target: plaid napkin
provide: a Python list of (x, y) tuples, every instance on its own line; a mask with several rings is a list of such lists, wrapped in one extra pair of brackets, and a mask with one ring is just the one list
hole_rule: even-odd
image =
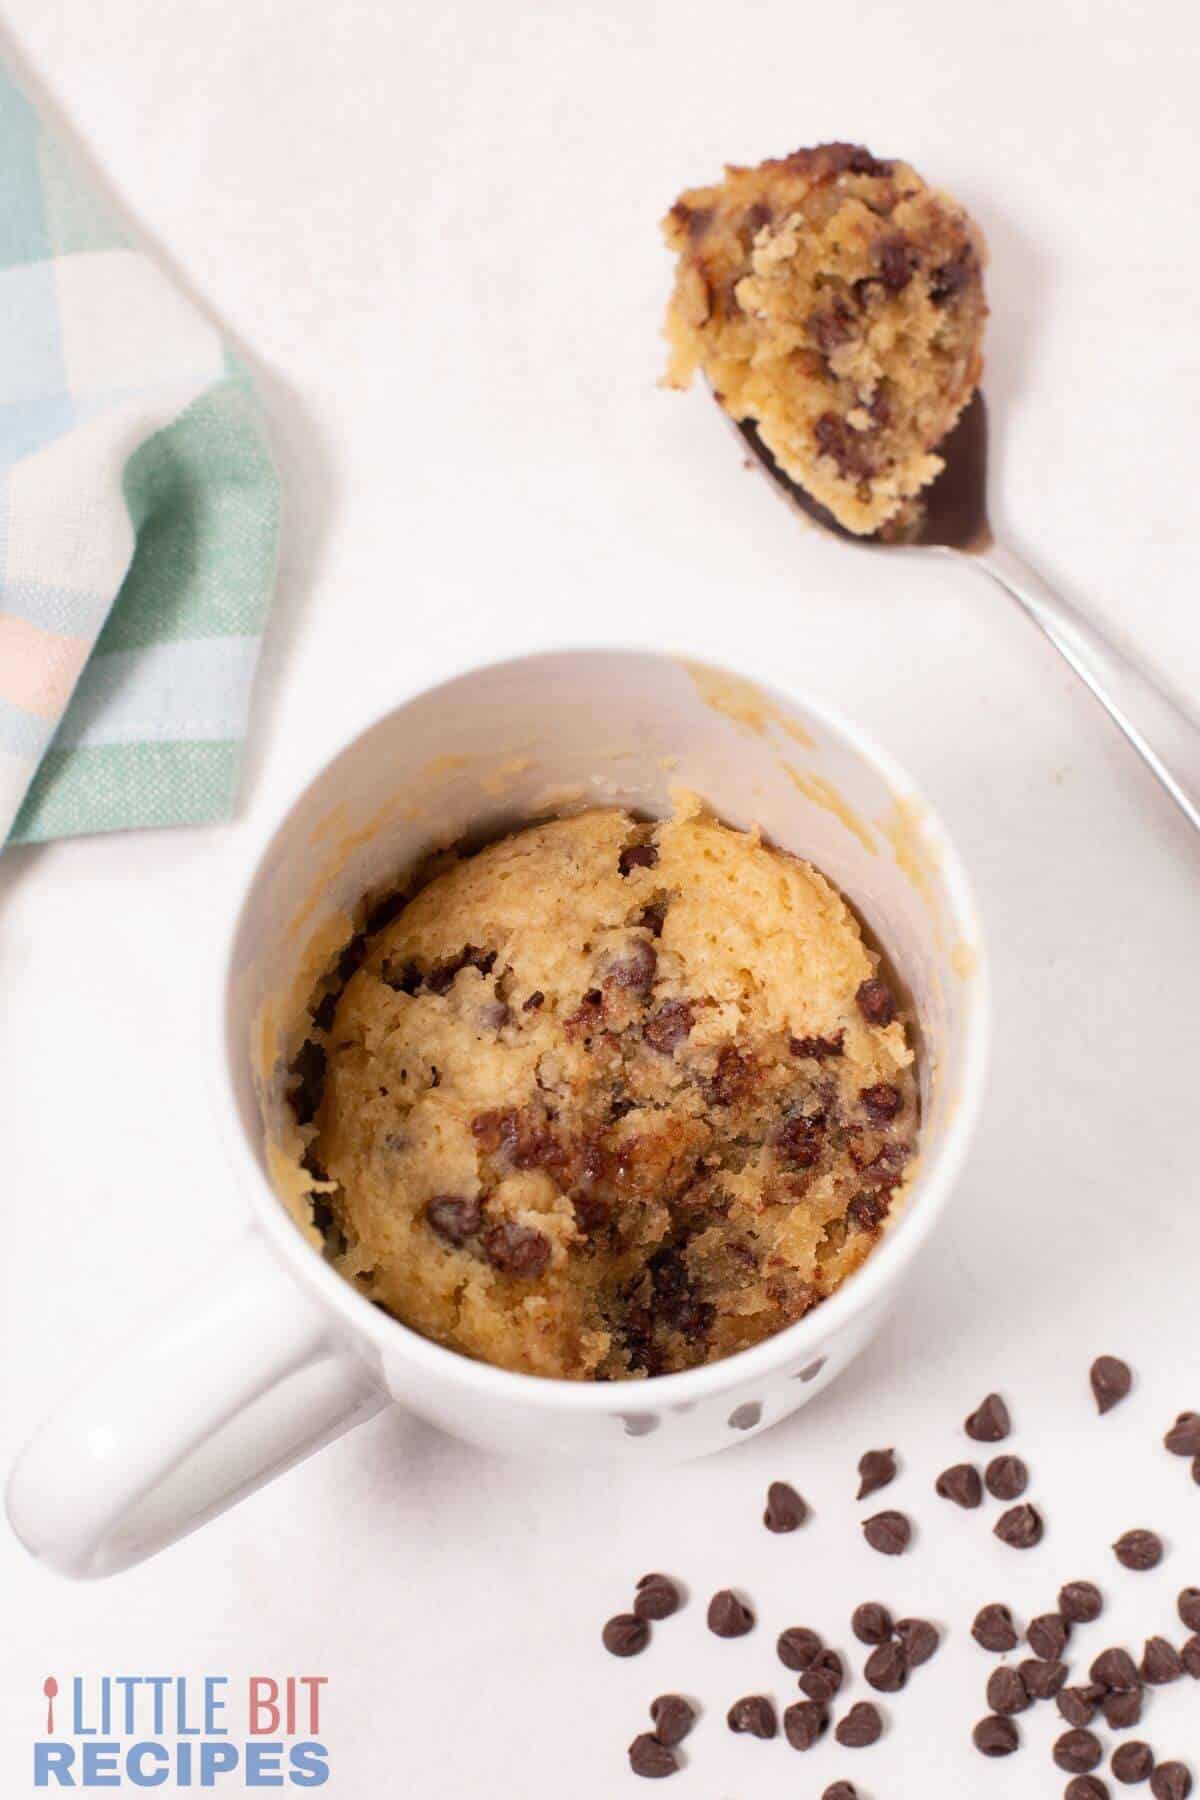
[(0, 844), (130, 827), (209, 821), (231, 812), (254, 670), (272, 587), (278, 534), (278, 484), (250, 384), (211, 324), (185, 300), (112, 215), (9, 76), (0, 69)]

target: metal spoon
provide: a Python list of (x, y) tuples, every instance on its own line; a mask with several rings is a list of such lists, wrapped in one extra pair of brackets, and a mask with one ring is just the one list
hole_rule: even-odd
[(1044, 634), (1091, 691), (1196, 829), (1200, 830), (1200, 719), (1132, 649), (1117, 644), (1098, 623), (1058, 595), (1021, 557), (995, 540), (988, 521), (986, 483), (987, 443), (986, 406), (978, 393), (939, 450), (947, 467), (926, 492), (925, 518), (910, 540), (896, 544), (852, 534), (779, 469), (751, 422), (730, 421), (772, 483), (813, 523), (860, 548), (887, 552), (917, 549), (948, 554), (972, 564), (999, 585)]

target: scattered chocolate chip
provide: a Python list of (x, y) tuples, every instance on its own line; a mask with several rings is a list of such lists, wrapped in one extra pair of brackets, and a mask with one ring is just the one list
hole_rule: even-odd
[(1103, 1608), (1103, 1600), (1099, 1589), (1092, 1582), (1069, 1582), (1060, 1589), (1058, 1597), (1058, 1609), (1063, 1616), (1073, 1623), (1089, 1623), (1098, 1618)]
[(650, 868), (655, 866), (659, 860), (657, 847), (650, 843), (640, 843), (625, 848), (620, 854), (618, 864), (619, 871), (622, 876), (627, 876), (634, 867)]
[(716, 1635), (723, 1638), (735, 1638), (745, 1635), (753, 1628), (755, 1621), (754, 1615), (732, 1590), (720, 1590), (712, 1596), (707, 1613), (708, 1628)]
[(1019, 1671), (1033, 1699), (1039, 1701), (1055, 1699), (1064, 1686), (1068, 1672), (1067, 1666), (1063, 1662), (1037, 1659), (1026, 1659), (1018, 1665)]
[(1200, 1632), (1200, 1588), (1189, 1586), (1180, 1591), (1177, 1603), (1178, 1614), (1183, 1624), (1192, 1632)]
[(1186, 1673), (1194, 1679), (1200, 1680), (1200, 1633), (1190, 1637), (1182, 1646), (1181, 1657)]
[(1116, 1779), (1127, 1785), (1137, 1784), (1147, 1780), (1153, 1770), (1154, 1760), (1150, 1746), (1140, 1740), (1132, 1740), (1117, 1747), (1112, 1753), (1111, 1768)]
[(861, 1231), (876, 1231), (888, 1214), (890, 1198), (887, 1194), (881, 1195), (862, 1190), (851, 1200), (846, 1209), (846, 1217)]
[(896, 1622), (896, 1634), (905, 1648), (910, 1669), (918, 1667), (929, 1661), (938, 1649), (940, 1641), (939, 1633), (933, 1624), (923, 1619), (905, 1618)]
[(977, 1722), (972, 1734), (974, 1745), (985, 1756), (995, 1758), (1012, 1754), (1019, 1748), (1020, 1738), (1016, 1727), (1009, 1718), (998, 1715), (990, 1715)]
[(1090, 1724), (1106, 1691), (1097, 1683), (1082, 1686), (1064, 1687), (1056, 1697), (1056, 1704), (1061, 1715), (1069, 1725), (1080, 1727)]
[(761, 1695), (750, 1695), (735, 1701), (727, 1715), (727, 1723), (731, 1731), (765, 1740), (773, 1739), (777, 1735), (778, 1725), (774, 1706), (770, 1699)]
[(545, 997), (541, 990), (534, 990), (523, 1003), (522, 1012), (535, 1012), (543, 1006)]
[(1038, 1658), (1049, 1661), (1060, 1659), (1070, 1633), (1070, 1625), (1059, 1613), (1047, 1613), (1037, 1617), (1030, 1623), (1026, 1634), (1028, 1643)]
[(1143, 1695), (1141, 1687), (1107, 1694), (1101, 1703), (1106, 1722), (1113, 1731), (1126, 1730), (1135, 1727), (1141, 1720), (1143, 1705)]
[(860, 1098), (869, 1116), (874, 1123), (880, 1124), (888, 1122), (895, 1118), (902, 1108), (903, 1098), (899, 1089), (890, 1083), (878, 1082), (860, 1091)]
[(666, 1694), (656, 1698), (651, 1702), (649, 1710), (655, 1729), (655, 1735), (661, 1744), (670, 1748), (677, 1746), (688, 1734), (694, 1725), (696, 1717), (695, 1710), (687, 1700), (676, 1694)]
[(1005, 1716), (1012, 1716), (1028, 1709), (1032, 1704), (1032, 1698), (1018, 1670), (1008, 1666), (1001, 1666), (993, 1671), (989, 1677), (986, 1689), (987, 1702), (993, 1713)]
[(680, 1594), (675, 1584), (662, 1574), (651, 1573), (642, 1577), (637, 1584), (637, 1592), (633, 1605), (634, 1613), (640, 1618), (651, 1621), (661, 1621), (676, 1612), (680, 1605)]
[(631, 1770), (635, 1775), (652, 1779), (667, 1777), (677, 1772), (679, 1765), (671, 1750), (652, 1733), (641, 1733), (630, 1744), (628, 1753)]
[(1156, 1800), (1186, 1800), (1192, 1791), (1192, 1778), (1186, 1766), (1181, 1762), (1173, 1760), (1157, 1764), (1150, 1778), (1150, 1789)]
[(424, 1209), (425, 1221), (433, 1232), (451, 1245), (460, 1247), (479, 1230), (482, 1220), (482, 1209), (480, 1200), (441, 1195), (430, 1198)]
[(859, 1459), (858, 1468), (860, 1483), (856, 1499), (861, 1500), (889, 1484), (896, 1477), (897, 1469), (894, 1449), (869, 1450)]
[(1109, 1691), (1126, 1691), (1140, 1688), (1140, 1678), (1135, 1664), (1128, 1651), (1123, 1648), (1113, 1647), (1101, 1652), (1092, 1662), (1089, 1672), (1091, 1680)]
[(898, 1639), (890, 1639), (873, 1649), (864, 1666), (864, 1678), (875, 1690), (884, 1693), (898, 1693), (907, 1683), (909, 1670), (908, 1655), (903, 1645)]
[(1027, 1489), (1029, 1476), (1027, 1466), (1021, 1459), (1013, 1455), (1000, 1455), (987, 1464), (984, 1479), (989, 1493), (995, 1498), (1006, 1501), (1018, 1499)]
[(807, 1697), (825, 1705), (834, 1698), (843, 1685), (844, 1671), (841, 1658), (835, 1651), (822, 1648), (800, 1675), (798, 1685)]
[(606, 1649), (615, 1656), (628, 1657), (640, 1653), (649, 1642), (650, 1630), (647, 1622), (631, 1613), (614, 1615), (603, 1627), (602, 1640)]
[(1140, 1672), (1144, 1681), (1155, 1686), (1166, 1685), (1182, 1677), (1184, 1673), (1184, 1665), (1180, 1652), (1163, 1636), (1152, 1636), (1146, 1640)]
[(639, 993), (647, 992), (653, 984), (657, 969), (657, 956), (653, 947), (642, 940), (634, 942), (627, 956), (612, 963), (603, 977), (603, 988), (610, 990), (628, 990)]
[(986, 1650), (996, 1653), (1006, 1653), (1016, 1648), (1019, 1640), (1010, 1609), (1001, 1603), (993, 1603), (982, 1607), (977, 1614), (970, 1632), (977, 1643)]
[(893, 1556), (903, 1553), (909, 1546), (912, 1534), (910, 1522), (904, 1515), (896, 1511), (884, 1511), (863, 1522), (863, 1533), (869, 1545), (882, 1554)]
[(1064, 1800), (1109, 1800), (1109, 1791), (1105, 1783), (1094, 1775), (1088, 1774), (1073, 1777), (1068, 1783), (1064, 1791)]
[(1034, 1547), (1041, 1541), (1043, 1534), (1043, 1524), (1040, 1514), (1031, 1504), (1025, 1503), (1011, 1508), (1001, 1515), (994, 1528), (994, 1535), (1010, 1547), (1025, 1549)]
[(856, 1001), (859, 1011), (869, 1024), (886, 1027), (895, 1018), (895, 1005), (890, 989), (883, 980), (875, 978), (864, 981), (856, 991)]
[(519, 1278), (533, 1278), (543, 1273), (550, 1261), (551, 1249), (549, 1241), (541, 1232), (506, 1219), (490, 1229), (483, 1238), (483, 1248), (488, 1261), (501, 1272)]
[(851, 1619), (851, 1627), (856, 1639), (867, 1645), (876, 1646), (886, 1643), (892, 1636), (894, 1627), (891, 1615), (887, 1608), (877, 1603), (864, 1603), (855, 1609)]
[(774, 1146), (777, 1156), (785, 1163), (796, 1169), (810, 1169), (818, 1162), (825, 1134), (826, 1122), (823, 1112), (809, 1115), (797, 1113), (785, 1118), (775, 1137)]
[(690, 1033), (694, 1020), (692, 1007), (687, 1002), (668, 1000), (661, 1005), (655, 1014), (646, 1021), (642, 1028), (643, 1036), (653, 1049), (663, 1055), (670, 1055), (674, 1050)]
[(857, 1748), (870, 1746), (877, 1742), (882, 1734), (883, 1726), (879, 1710), (871, 1702), (857, 1702), (835, 1728), (835, 1739), (844, 1747)]
[(1093, 1362), (1090, 1372), (1090, 1384), (1100, 1414), (1105, 1414), (1128, 1396), (1132, 1385), (1132, 1372), (1124, 1360), (1103, 1354)]
[(937, 1478), (936, 1491), (939, 1496), (952, 1501), (965, 1509), (974, 1509), (982, 1505), (983, 1489), (979, 1471), (972, 1464), (960, 1463), (947, 1469)]
[(966, 1419), (964, 1428), (968, 1436), (978, 1442), (990, 1443), (1002, 1440), (1011, 1433), (1011, 1421), (1007, 1406), (1000, 1396), (994, 1393), (988, 1395), (979, 1408)]
[(788, 1533), (797, 1529), (806, 1520), (808, 1509), (802, 1497), (787, 1483), (776, 1481), (769, 1485), (763, 1522), (767, 1529), (775, 1533)]
[(1135, 1529), (1125, 1533), (1114, 1543), (1113, 1550), (1119, 1562), (1126, 1568), (1134, 1571), (1143, 1572), (1156, 1567), (1163, 1558), (1163, 1543), (1156, 1533), (1146, 1530)]
[(1097, 1737), (1089, 1730), (1078, 1728), (1064, 1733), (1057, 1739), (1052, 1748), (1053, 1760), (1060, 1769), (1069, 1774), (1087, 1773), (1099, 1766), (1103, 1758), (1102, 1747)]
[(1200, 1413), (1189, 1411), (1180, 1414), (1164, 1439), (1165, 1448), (1173, 1454), (1186, 1457), (1193, 1457), (1200, 1454)]
[(827, 1728), (829, 1720), (826, 1708), (818, 1702), (807, 1700), (793, 1703), (786, 1708), (782, 1716), (784, 1734), (791, 1747), (800, 1751), (805, 1751), (813, 1747)]
[(808, 1668), (823, 1649), (822, 1640), (816, 1633), (806, 1628), (792, 1627), (784, 1630), (777, 1639), (776, 1649), (781, 1662), (792, 1671), (802, 1671)]
[(899, 292), (907, 285), (919, 263), (919, 258), (915, 248), (903, 232), (898, 232), (877, 243), (875, 247), (875, 258), (882, 282), (889, 292)]
[(833, 1037), (813, 1036), (789, 1037), (789, 1050), (792, 1055), (801, 1058), (810, 1058), (819, 1061), (840, 1057), (844, 1054), (844, 1032), (839, 1030)]

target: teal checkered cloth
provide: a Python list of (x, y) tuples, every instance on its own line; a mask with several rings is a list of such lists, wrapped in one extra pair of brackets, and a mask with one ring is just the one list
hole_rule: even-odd
[(10, 77), (0, 70), (0, 845), (132, 827), (211, 821), (231, 812), (254, 672), (273, 583), (278, 539), (279, 487), (252, 388), (216, 331), (130, 238)]

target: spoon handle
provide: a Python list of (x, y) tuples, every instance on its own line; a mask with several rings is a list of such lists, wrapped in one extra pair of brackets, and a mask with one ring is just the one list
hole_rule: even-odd
[(1112, 640), (1100, 626), (1059, 595), (1026, 563), (1003, 545), (992, 543), (968, 554), (969, 559), (996, 581), (1035, 623), (1085, 683), (1192, 824), (1200, 831), (1200, 719), (1183, 701), (1172, 696), (1159, 677), (1132, 651)]

